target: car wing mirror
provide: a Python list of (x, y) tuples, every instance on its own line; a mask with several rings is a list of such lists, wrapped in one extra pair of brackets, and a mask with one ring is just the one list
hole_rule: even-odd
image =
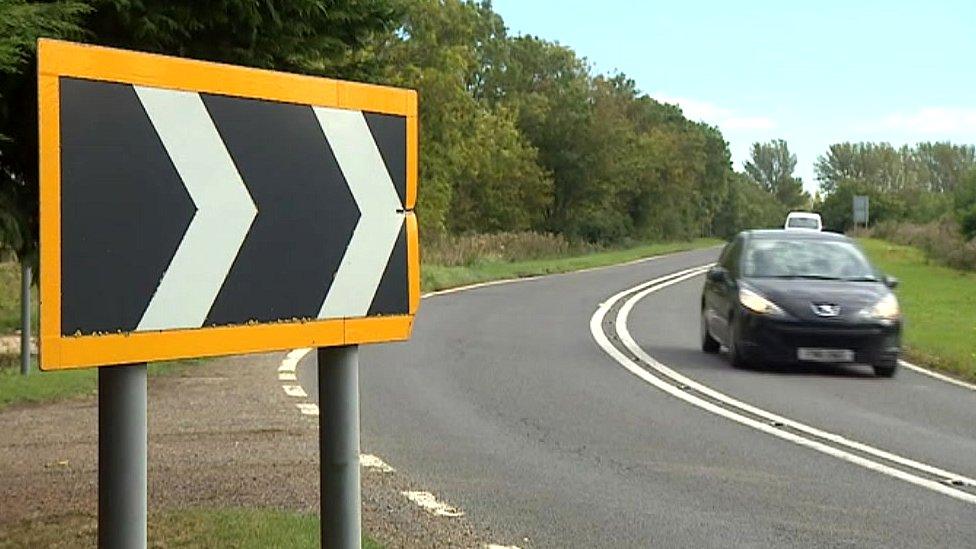
[(883, 280), (884, 284), (890, 289), (896, 289), (899, 284), (899, 280), (895, 277), (889, 275), (885, 275)]
[(725, 269), (721, 267), (716, 266), (711, 268), (707, 272), (707, 279), (712, 282), (720, 283), (726, 281), (726, 273)]

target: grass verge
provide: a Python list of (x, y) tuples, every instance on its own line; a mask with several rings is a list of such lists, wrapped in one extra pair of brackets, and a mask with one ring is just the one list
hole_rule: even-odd
[(422, 263), (422, 279), (421, 283), (423, 291), (431, 291), (495, 280), (526, 277), (575, 271), (583, 269), (613, 265), (657, 255), (710, 247), (722, 244), (721, 240), (704, 238), (685, 242), (672, 242), (643, 245), (631, 248), (599, 252), (559, 258), (518, 261), (487, 261), (475, 262), (469, 265), (450, 266)]
[[(41, 372), (37, 369), (36, 356), (32, 362), (32, 369), (29, 376), (21, 376), (19, 355), (8, 354), (0, 356), (0, 411), (12, 404), (49, 402), (82, 395), (97, 394), (97, 368), (46, 372)], [(196, 361), (157, 362), (150, 365), (148, 371), (149, 376), (172, 375), (181, 373)]]
[[(149, 518), (148, 546), (156, 548), (170, 547), (207, 548), (302, 548), (319, 547), (319, 518), (315, 515), (267, 509), (221, 508), (193, 508), (189, 509), (151, 514)], [(88, 515), (68, 515), (24, 522), (8, 527), (0, 527), (0, 548), (60, 547), (94, 547), (97, 540), (96, 518)], [(381, 545), (364, 536), (363, 549), (381, 549)]]
[(897, 293), (906, 319), (904, 341), (908, 359), (976, 382), (976, 273), (961, 271), (934, 264), (920, 249), (867, 238), (859, 240), (866, 252), (881, 269), (899, 279), (900, 283)]
[[(16, 330), (20, 330), (21, 305), (20, 300), (21, 268), (19, 263), (11, 261), (2, 261), (0, 265), (0, 335), (11, 334)], [(38, 305), (38, 292), (36, 285), (32, 288), (32, 318), (33, 332), (37, 333)]]

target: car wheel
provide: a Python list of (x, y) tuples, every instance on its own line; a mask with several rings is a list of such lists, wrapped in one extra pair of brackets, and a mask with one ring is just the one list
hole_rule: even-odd
[(731, 365), (736, 368), (744, 368), (748, 366), (740, 348), (738, 340), (738, 331), (736, 325), (737, 323), (734, 314), (729, 324), (728, 345), (727, 344)]
[(712, 336), (709, 332), (704, 310), (700, 316), (700, 323), (701, 345), (702, 351), (706, 353), (713, 354), (718, 353), (720, 349), (720, 343), (715, 339)]
[(897, 360), (892, 362), (886, 362), (875, 364), (873, 365), (873, 369), (876, 376), (888, 378), (894, 377), (898, 368)]

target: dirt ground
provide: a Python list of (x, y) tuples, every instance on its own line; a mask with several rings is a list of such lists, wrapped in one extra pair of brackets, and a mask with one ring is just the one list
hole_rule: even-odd
[[(205, 506), (269, 507), (314, 513), (318, 508), (318, 462), (317, 417), (301, 415), (277, 382), (277, 370), (282, 354), (225, 358), (196, 365), (178, 377), (149, 378), (149, 504), (151, 512)], [(11, 525), (54, 520), (58, 516), (77, 514), (95, 515), (97, 507), (97, 405), (93, 396), (44, 405), (14, 406), (0, 413), (0, 532)], [(363, 470), (363, 530), (387, 547), (483, 547), (491, 538), (491, 531), (468, 518), (433, 517), (405, 499), (400, 491), (424, 489), (413, 484), (407, 472), (383, 473), (371, 468)]]

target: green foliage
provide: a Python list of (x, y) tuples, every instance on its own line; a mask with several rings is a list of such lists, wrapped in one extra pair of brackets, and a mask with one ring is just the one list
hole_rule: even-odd
[(781, 228), (789, 209), (777, 200), (774, 196), (759, 186), (752, 177), (742, 173), (735, 173), (729, 179), (727, 192), (720, 211), (713, 223), (714, 235), (729, 239), (741, 230), (759, 228)]
[(852, 225), (852, 195), (867, 195), (870, 199), (870, 223), (899, 222), (914, 224), (929, 224), (954, 212), (963, 234), (971, 238), (974, 232), (967, 232), (967, 219), (976, 218), (976, 213), (966, 214), (975, 198), (968, 198), (970, 181), (976, 166), (976, 148), (970, 145), (955, 145), (941, 141), (940, 143), (919, 143), (913, 147), (904, 146), (897, 149), (886, 143), (842, 143), (831, 145), (826, 154), (817, 160), (815, 167), (823, 195), (824, 225), (836, 230), (844, 230)]
[(976, 169), (972, 169), (969, 173), (963, 180), (956, 190), (954, 198), (955, 216), (961, 231), (965, 238), (969, 240), (976, 238)]
[[(763, 189), (734, 182), (727, 143), (716, 128), (687, 120), (677, 106), (661, 104), (640, 91), (626, 75), (598, 75), (570, 48), (530, 36), (511, 36), (489, 2), (456, 0), (223, 0), (216, 2), (173, 2), (161, 0), (80, 0), (58, 3), (0, 0), (33, 12), (29, 24), (8, 19), (21, 33), (0, 43), (19, 45), (15, 69), (2, 88), (7, 115), (0, 121), (0, 130), (12, 139), (0, 145), (0, 166), (12, 192), (0, 193), (0, 222), (7, 246), (29, 255), (37, 244), (36, 120), (24, 120), (9, 113), (37, 112), (31, 52), (37, 35), (71, 36), (100, 44), (253, 66), (363, 80), (419, 89), (421, 135), (419, 216), (425, 236), (510, 231), (533, 231), (557, 234), (570, 241), (603, 244), (638, 240), (685, 239), (745, 226), (751, 221), (771, 219), (779, 201), (795, 202), (795, 189), (781, 182)], [(57, 24), (44, 21), (43, 14), (60, 16)]]
[(92, 43), (260, 67), (342, 77), (367, 78), (370, 64), (357, 53), (376, 35), (390, 32), (397, 13), (388, 0), (223, 0), (216, 2), (172, 2), (168, 0), (80, 0), (68, 2), (0, 0), (0, 98), (0, 150), (0, 245), (14, 249), (21, 258), (32, 258), (37, 246), (37, 119), (35, 46), (37, 37), (79, 38)]
[(976, 147), (969, 145), (954, 145), (948, 142), (920, 143), (913, 147), (904, 146), (896, 149), (887, 143), (845, 143), (832, 144), (825, 155), (819, 157), (815, 164), (815, 171), (823, 192), (830, 195), (843, 180), (862, 180), (883, 191), (893, 191), (911, 188), (938, 193), (952, 192), (967, 172), (976, 166)]
[(687, 121), (676, 107), (663, 105), (640, 93), (627, 77), (592, 75), (589, 66), (569, 48), (529, 36), (508, 37), (503, 23), (487, 3), (446, 0), (403, 1), (404, 20), (399, 31), (374, 48), (390, 82), (420, 89), (422, 138), (420, 216), (425, 232), (475, 232), (535, 229), (562, 234), (571, 239), (593, 242), (614, 242), (629, 238), (683, 238), (707, 233), (718, 210), (730, 171), (727, 145), (717, 129)]
[(797, 162), (796, 156), (789, 151), (787, 143), (782, 138), (765, 143), (753, 143), (751, 153), (751, 159), (745, 163), (744, 168), (746, 173), (751, 177), (767, 192), (775, 196), (777, 200), (789, 209), (798, 208), (808, 203), (810, 199), (808, 195), (804, 193), (801, 180), (793, 176)]
[(83, 33), (79, 24), (83, 16), (91, 10), (84, 2), (29, 2), (25, 0), (0, 0), (0, 252), (11, 251), (28, 260), (36, 237), (37, 215), (36, 177), (33, 173), (36, 168), (37, 119), (35, 71), (33, 61), (38, 37), (78, 37)]
[(957, 223), (951, 217), (944, 217), (940, 220), (922, 224), (900, 221), (893, 222), (889, 221), (882, 222), (861, 233), (893, 243), (912, 246), (924, 252), (927, 258), (935, 262), (955, 269), (972, 271), (976, 270), (976, 239), (972, 239), (967, 242), (961, 232)]

